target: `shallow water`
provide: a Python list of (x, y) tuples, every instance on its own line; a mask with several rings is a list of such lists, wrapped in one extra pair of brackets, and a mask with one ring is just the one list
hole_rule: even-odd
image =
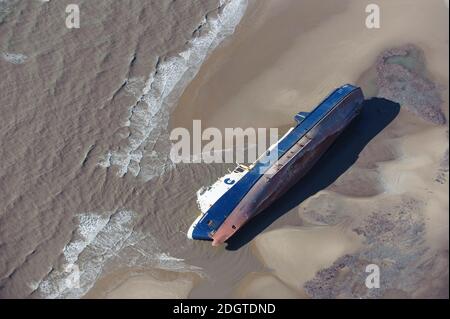
[[(222, 168), (175, 169), (168, 158), (167, 125), (172, 104), (208, 53), (233, 31), (245, 9), (246, 1), (223, 1), (209, 0), (187, 1), (101, 1), (1, 1), (0, 49), (1, 131), (1, 166), (0, 251), (0, 297), (81, 297), (110, 264), (124, 266), (147, 265), (168, 269), (189, 270), (196, 269), (181, 260), (187, 257), (194, 259), (203, 252), (193, 253), (185, 235), (188, 224), (197, 213), (195, 205), (195, 189), (221, 172)], [(75, 263), (81, 271), (81, 288), (67, 292), (62, 284), (67, 278), (66, 265)], [(80, 4), (81, 29), (66, 29), (65, 24), (65, 6), (70, 3)]]

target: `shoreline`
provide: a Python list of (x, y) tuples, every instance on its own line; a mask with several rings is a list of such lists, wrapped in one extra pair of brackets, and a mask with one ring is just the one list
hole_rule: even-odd
[[(202, 127), (216, 127), (223, 131), (227, 127), (282, 127), (293, 122), (292, 116), (300, 111), (308, 111), (330, 91), (344, 82), (359, 83), (367, 92), (372, 92), (369, 82), (364, 81), (374, 76), (370, 72), (382, 52), (410, 43), (418, 46), (424, 53), (428, 76), (442, 87), (442, 110), (448, 120), (448, 59), (448, 44), (445, 32), (435, 32), (445, 26), (445, 5), (443, 1), (428, 3), (417, 1), (409, 6), (410, 10), (402, 10), (409, 4), (406, 0), (399, 3), (381, 1), (384, 28), (377, 30), (369, 30), (362, 27), (365, 17), (365, 1), (348, 0), (345, 4), (329, 5), (325, 8), (315, 2), (288, 1), (285, 6), (276, 6), (276, 0), (262, 3), (251, 2), (244, 17), (233, 35), (212, 53), (205, 62), (196, 76), (183, 93), (170, 119), (170, 128), (181, 127), (191, 130), (191, 120), (202, 119)], [(385, 197), (391, 202), (409, 209), (403, 198), (416, 195), (418, 191), (405, 188), (398, 193), (386, 187), (384, 172), (381, 168), (383, 161), (398, 169), (410, 162), (401, 160), (402, 146), (396, 139), (412, 139), (408, 134), (416, 132), (412, 140), (426, 136), (433, 129), (441, 135), (448, 129), (448, 123), (436, 128), (403, 109), (401, 115), (393, 123), (370, 142), (354, 166), (327, 189), (319, 192), (298, 209), (300, 220), (317, 204), (313, 199), (322, 194), (337, 194), (345, 199), (334, 203), (333, 196), (326, 196), (325, 202), (335, 208), (333, 218), (350, 219), (342, 226), (358, 228), (372, 218), (367, 212), (361, 216), (351, 208), (358, 202), (368, 202), (368, 208), (375, 210), (379, 207), (389, 210), (383, 203)], [(294, 280), (293, 273), (276, 263), (277, 249), (268, 245), (259, 245), (266, 253), (266, 257), (261, 259), (260, 252), (253, 252), (272, 272), (252, 273), (235, 292), (238, 296), (259, 297), (258, 286), (273, 290), (274, 295), (288, 295), (292, 288), (283, 284)], [(348, 275), (348, 270), (340, 270), (332, 263), (350, 252), (351, 260), (370, 254), (367, 238), (360, 237), (362, 247), (342, 251), (336, 255), (328, 254), (327, 263), (319, 263), (311, 268), (308, 275), (303, 275), (300, 286), (308, 282), (310, 293), (317, 293), (314, 287), (324, 279), (319, 276), (321, 270), (338, 271), (340, 279)], [(409, 213), (414, 222), (419, 224), (423, 214), (429, 232), (442, 217), (449, 202), (440, 197), (440, 203), (433, 206), (439, 208), (439, 212), (430, 215), (430, 211), (422, 210), (419, 203)], [(254, 241), (258, 242), (275, 234), (289, 244), (289, 220), (295, 220), (291, 212), (278, 220), (274, 226), (258, 235)], [(422, 170), (434, 169), (444, 139), (432, 145), (433, 157), (425, 160)], [(296, 267), (303, 268), (308, 259), (317, 257), (321, 248), (308, 253), (310, 257), (297, 259)], [(441, 237), (445, 229), (432, 239), (436, 244), (428, 243), (440, 252), (445, 248)], [(367, 191), (351, 195), (355, 189), (351, 184), (368, 183)], [(300, 20), (302, 5), (308, 5), (308, 22)], [(418, 253), (412, 248), (405, 249), (401, 258)], [(415, 179), (415, 171), (406, 169), (402, 175)], [(302, 296), (308, 296), (301, 286), (294, 291)], [(346, 228), (345, 233), (355, 236), (354, 230)], [(313, 223), (323, 212), (319, 212), (311, 219)], [(438, 17), (431, 23), (427, 20), (433, 15)], [(423, 202), (432, 201), (432, 197), (423, 197)], [(433, 180), (427, 179), (424, 185), (432, 185)], [(430, 40), (429, 32), (439, 35)], [(282, 282), (271, 279), (272, 274)], [(413, 26), (407, 21), (418, 21)], [(373, 161), (371, 155), (379, 153)], [(394, 239), (401, 234), (392, 233)], [(386, 297), (390, 294), (390, 290), (386, 290)], [(430, 257), (420, 255), (419, 259)], [(363, 173), (361, 180), (356, 178)], [(399, 294), (408, 295), (400, 290)], [(287, 38), (289, 43), (282, 43)], [(422, 167), (418, 160), (417, 167)], [(293, 261), (287, 258), (286, 263)]]
[[(388, 267), (393, 275), (400, 276), (397, 264), (425, 280), (430, 276), (422, 273), (410, 259), (428, 262), (432, 265), (431, 273), (439, 279), (440, 265), (449, 263), (444, 254), (448, 245), (442, 237), (447, 231), (436, 226), (444, 220), (448, 201), (441, 195), (442, 187), (448, 187), (448, 178), (440, 185), (435, 185), (433, 180), (415, 170), (427, 172), (436, 169), (448, 124), (434, 127), (403, 108), (397, 118), (370, 141), (357, 157), (357, 161), (332, 183), (293, 207), (249, 242), (248, 252), (227, 251), (223, 248), (211, 251), (209, 244), (187, 243), (200, 246), (207, 256), (214, 255), (214, 262), (204, 258), (202, 266), (212, 280), (186, 282), (185, 274), (175, 273), (174, 285), (164, 290), (159, 277), (136, 274), (128, 270), (117, 280), (114, 273), (103, 276), (84, 297), (95, 296), (102, 288), (113, 296), (128, 296), (137, 288), (136, 297), (148, 296), (148, 287), (163, 295), (167, 293), (185, 297), (215, 296), (224, 297), (263, 298), (282, 296), (292, 298), (352, 297), (355, 289), (361, 296), (374, 297), (361, 289), (359, 269), (364, 266), (362, 262), (384, 263), (394, 260)], [(399, 40), (419, 46), (424, 52), (430, 77), (443, 85), (443, 111), (448, 119), (448, 76), (437, 61), (449, 64), (443, 57), (449, 49), (441, 39), (429, 39), (428, 33), (442, 25), (442, 18), (424, 28), (418, 25), (407, 31), (403, 26), (408, 19), (419, 19), (420, 11), (412, 10), (403, 15), (400, 7), (383, 0), (382, 5), (390, 8), (385, 21), (388, 31), (380, 30), (376, 37), (373, 30), (358, 29), (359, 24), (350, 18), (358, 17), (364, 22), (364, 3), (354, 0), (332, 5), (310, 1), (288, 0), (280, 7), (275, 0), (263, 2), (250, 1), (245, 15), (233, 34), (222, 42), (207, 58), (192, 81), (187, 85), (169, 118), (169, 128), (184, 127), (190, 130), (192, 119), (202, 119), (202, 127), (216, 127), (222, 130), (227, 127), (287, 127), (295, 113), (309, 110), (343, 82), (358, 83), (370, 93), (371, 72), (381, 52), (399, 45)], [(383, 241), (385, 237), (394, 242), (422, 240), (442, 258), (435, 262), (428, 254), (422, 255), (419, 248), (406, 246), (393, 255)], [(429, 156), (418, 157), (411, 145), (432, 135), (436, 141), (429, 145)], [(434, 196), (424, 196), (415, 202), (411, 199), (430, 189), (437, 192), (439, 202), (427, 208)], [(392, 207), (406, 211), (408, 224), (391, 212)], [(393, 289), (401, 296), (419, 296), (413, 292)], [(252, 269), (251, 257), (257, 259), (263, 269)], [(416, 240), (410, 233), (423, 226), (424, 230)], [(338, 293), (318, 288), (334, 286), (342, 288)], [(217, 292), (212, 282), (221, 282), (224, 292)], [(378, 298), (393, 294), (390, 288), (379, 293)], [(434, 15), (440, 12), (436, 1), (430, 9)], [(421, 186), (415, 188), (405, 187), (405, 180)], [(330, 285), (326, 273), (336, 274)], [(223, 275), (224, 269), (217, 264), (226, 264), (228, 277)], [(372, 235), (370, 228), (374, 225), (379, 234)], [(270, 296), (260, 292), (262, 287), (271, 292)], [(233, 281), (229, 283), (228, 272), (233, 273)], [(397, 29), (395, 13), (401, 20)], [(416, 2), (422, 9), (429, 6)], [(302, 11), (307, 4), (310, 11)], [(333, 33), (340, 35), (336, 38), (330, 37)]]
[[(280, 7), (276, 13), (268, 12), (256, 18), (254, 13), (266, 10), (276, 4), (276, 0), (263, 3), (250, 2), (246, 14), (233, 35), (211, 54), (205, 61), (197, 75), (183, 93), (170, 117), (170, 128), (178, 127), (191, 128), (190, 119), (201, 119), (205, 127), (216, 127), (222, 130), (226, 127), (277, 127), (286, 125), (292, 122), (292, 116), (299, 111), (308, 111), (333, 89), (345, 82), (355, 83), (363, 73), (375, 63), (378, 55), (385, 50), (403, 43), (415, 43), (424, 50), (429, 71), (442, 83), (448, 82), (448, 77), (445, 73), (445, 66), (435, 61), (441, 61), (448, 65), (445, 58), (448, 47), (439, 47), (435, 44), (445, 40), (445, 35), (433, 41), (428, 38), (428, 30), (422, 28), (419, 23), (410, 30), (405, 30), (406, 21), (425, 20), (419, 11), (432, 8), (434, 14), (443, 15), (440, 5), (445, 8), (444, 3), (435, 1), (433, 6), (419, 2), (414, 3), (418, 8), (398, 17), (402, 11), (398, 4), (392, 4), (387, 1), (381, 3), (382, 9), (387, 12), (384, 21), (385, 27), (376, 31), (366, 29), (359, 24), (364, 22), (364, 2), (349, 0), (346, 6), (341, 3), (324, 7), (312, 2), (289, 1), (289, 10)], [(302, 19), (302, 9), (308, 4), (309, 20), (304, 23)], [(428, 28), (446, 27), (441, 23), (442, 19), (436, 19), (436, 25)], [(348, 53), (358, 49), (358, 58), (351, 58)], [(284, 38), (290, 39), (288, 43), (279, 43), (282, 34)], [(340, 34), (341, 37), (333, 38), (333, 34)], [(259, 51), (253, 47), (262, 47)], [(401, 26), (395, 29), (396, 23)]]
[[(220, 12), (204, 18), (190, 40), (185, 43), (178, 52), (169, 52), (164, 56), (158, 57), (152, 72), (144, 78), (133, 78), (127, 79), (124, 85), (125, 91), (129, 90), (136, 99), (128, 110), (126, 119), (121, 125), (121, 129), (131, 131), (126, 137), (122, 137), (121, 146), (118, 150), (111, 148), (101, 156), (98, 165), (104, 168), (115, 167), (117, 175), (121, 177), (128, 173), (142, 178), (146, 181), (162, 174), (171, 163), (168, 159), (167, 145), (160, 145), (159, 138), (167, 135), (167, 127), (171, 113), (183, 91), (196, 75), (204, 62), (213, 51), (232, 34), (244, 15), (247, 8), (247, 0), (227, 0), (218, 8)], [(152, 153), (145, 152), (149, 148), (161, 148), (162, 155), (155, 160)], [(138, 93), (134, 92), (138, 88)], [(127, 87), (129, 83), (131, 87)]]

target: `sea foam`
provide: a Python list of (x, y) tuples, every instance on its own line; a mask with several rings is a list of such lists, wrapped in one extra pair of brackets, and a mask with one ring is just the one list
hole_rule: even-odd
[(21, 64), (25, 63), (28, 58), (26, 55), (18, 53), (2, 53), (1, 55), (4, 60), (10, 63), (15, 64)]
[(139, 215), (132, 211), (122, 210), (117, 212), (100, 214), (92, 213), (83, 213), (76, 216), (78, 225), (73, 233), (72, 237), (63, 250), (61, 266), (52, 269), (41, 281), (30, 285), (38, 296), (42, 298), (80, 298), (91, 288), (104, 271), (108, 271), (108, 265), (128, 267), (153, 267), (161, 269), (181, 272), (188, 271), (199, 271), (199, 268), (185, 264), (182, 259), (176, 258), (161, 250), (159, 243), (153, 236), (133, 230)]
[[(125, 137), (127, 143), (118, 150), (109, 150), (100, 160), (99, 165), (103, 167), (114, 166), (118, 168), (118, 175), (122, 177), (129, 172), (134, 176), (139, 176), (146, 180), (159, 175), (174, 166), (169, 156), (171, 144), (169, 139), (168, 126), (169, 118), (172, 108), (189, 82), (193, 79), (199, 70), (201, 65), (211, 51), (215, 48), (228, 36), (232, 34), (245, 13), (247, 5), (247, 0), (224, 0), (219, 2), (222, 8), (221, 13), (215, 18), (204, 19), (201, 23), (202, 30), (207, 30), (201, 35), (193, 38), (187, 45), (187, 49), (175, 56), (170, 57), (157, 64), (156, 71), (150, 75), (146, 80), (133, 78), (129, 80), (125, 90), (136, 95), (137, 103), (129, 109), (129, 119), (121, 125), (133, 128), (132, 135)], [(140, 94), (136, 94), (136, 85), (140, 80), (143, 88)]]

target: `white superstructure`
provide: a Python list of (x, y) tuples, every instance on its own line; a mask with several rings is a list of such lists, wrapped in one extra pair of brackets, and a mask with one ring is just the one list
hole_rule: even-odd
[(242, 165), (238, 165), (233, 171), (220, 178), (213, 184), (207, 187), (203, 187), (197, 191), (197, 200), (198, 206), (202, 213), (206, 213), (211, 206), (226, 192), (238, 181), (248, 172), (248, 168)]
[(225, 193), (237, 183), (249, 170), (249, 168), (241, 164), (240, 164), (231, 172), (220, 178), (212, 185), (207, 187), (203, 187), (197, 191), (197, 203), (201, 213), (196, 219), (190, 227), (187, 234), (188, 238), (192, 239), (192, 232), (194, 228), (202, 217), (217, 200)]

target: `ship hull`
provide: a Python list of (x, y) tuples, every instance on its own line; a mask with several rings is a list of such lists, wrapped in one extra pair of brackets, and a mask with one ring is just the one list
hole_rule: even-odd
[(215, 246), (222, 244), (252, 218), (271, 205), (302, 178), (306, 175), (309, 171), (333, 143), (336, 139), (360, 112), (362, 99), (362, 92), (354, 92), (346, 98), (338, 105), (310, 131), (296, 143), (282, 156), (278, 160), (255, 184), (212, 236), (213, 244)]
[[(344, 85), (334, 91), (317, 106), (308, 116), (301, 112), (294, 117), (299, 124), (291, 130), (253, 164), (250, 170), (238, 180), (222, 195), (203, 214), (199, 216), (191, 226), (187, 234), (189, 238), (201, 240), (212, 240), (214, 245), (218, 245), (224, 242), (253, 217), (268, 207), (304, 176), (326, 151), (340, 134), (360, 112), (364, 97), (360, 88), (350, 85)], [(227, 178), (222, 181), (228, 184), (231, 181)]]

